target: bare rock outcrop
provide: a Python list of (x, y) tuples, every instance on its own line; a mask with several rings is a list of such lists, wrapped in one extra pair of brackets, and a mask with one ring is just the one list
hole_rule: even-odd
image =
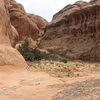
[(64, 8), (60, 11), (54, 15), (52, 22), (47, 26), (45, 35), (44, 36), (39, 45), (40, 48), (42, 49), (46, 49), (51, 52), (56, 53), (71, 59), (79, 59), (93, 61), (100, 61), (100, 1), (98, 0), (92, 0), (89, 2), (85, 2), (81, 1), (74, 3), (76, 4), (70, 5), (69, 5)]
[[(12, 48), (12, 46), (10, 45), (14, 44), (14, 41), (16, 40), (12, 40), (16, 37), (17, 37), (17, 32), (15, 32), (16, 34), (15, 36), (13, 32), (16, 31), (12, 25), (11, 25), (8, 11), (6, 3), (8, 2), (5, 0), (0, 0), (0, 66), (3, 65), (12, 65), (19, 66), (20, 64), (20, 67), (23, 66), (25, 67), (27, 65), (24, 59), (16, 49)], [(11, 39), (11, 34), (13, 34), (12, 37)]]
[(39, 30), (38, 38), (39, 37), (40, 37), (45, 34), (44, 33), (45, 28), (48, 24), (47, 20), (46, 20), (40, 16), (32, 14), (29, 14), (29, 18), (33, 21), (32, 22), (36, 24)]
[(46, 20), (39, 16), (32, 14), (30, 14), (26, 13), (23, 6), (15, 1), (16, 0), (8, 0), (8, 6), (9, 10), (10, 18), (12, 24), (16, 29), (18, 31), (19, 37), (19, 42), (23, 41), (27, 37), (31, 38), (30, 37), (34, 40), (32, 41), (36, 40), (35, 41), (44, 34), (44, 29), (48, 23)]
[(11, 34), (10, 32), (9, 36), (11, 43), (12, 47), (15, 47), (17, 43), (19, 40), (19, 35), (17, 31), (14, 27), (14, 26), (11, 25)]

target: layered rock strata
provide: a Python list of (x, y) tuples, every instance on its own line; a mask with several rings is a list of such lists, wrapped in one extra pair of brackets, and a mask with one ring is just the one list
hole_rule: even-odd
[(72, 5), (69, 5), (64, 8), (60, 11), (54, 15), (52, 22), (47, 26), (45, 35), (44, 36), (40, 43), (39, 47), (43, 49), (46, 49), (51, 52), (56, 53), (71, 59), (79, 59), (93, 61), (100, 61), (100, 1), (98, 0), (93, 0), (89, 2), (87, 2), (79, 1)]

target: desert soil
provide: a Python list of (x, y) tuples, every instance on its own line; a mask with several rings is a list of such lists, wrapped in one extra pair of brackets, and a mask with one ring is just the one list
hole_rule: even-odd
[(56, 78), (52, 77), (46, 73), (42, 72), (36, 72), (32, 71), (32, 72), (29, 71), (25, 68), (14, 67), (10, 65), (11, 66), (0, 66), (0, 100), (100, 100), (100, 73), (91, 74), (87, 76), (82, 77), (64, 78)]

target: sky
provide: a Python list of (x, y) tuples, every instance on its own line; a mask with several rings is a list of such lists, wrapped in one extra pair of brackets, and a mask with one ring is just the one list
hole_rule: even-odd
[[(79, 0), (16, 0), (17, 2), (22, 4), (24, 7), (26, 11), (26, 12), (31, 13), (42, 16), (44, 18), (48, 20), (49, 21), (51, 21), (54, 14), (56, 13), (66, 6), (66, 5), (75, 3), (75, 2)], [(80, 0), (83, 1), (87, 1), (87, 2), (91, 0)]]

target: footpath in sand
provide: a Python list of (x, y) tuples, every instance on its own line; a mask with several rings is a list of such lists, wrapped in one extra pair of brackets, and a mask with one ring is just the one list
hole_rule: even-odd
[(0, 100), (100, 100), (100, 74), (92, 74), (89, 76), (80, 77), (74, 78), (56, 78), (52, 77), (49, 75), (43, 72), (31, 72), (26, 70), (28, 69), (20, 68), (14, 68), (11, 66), (0, 66)]

